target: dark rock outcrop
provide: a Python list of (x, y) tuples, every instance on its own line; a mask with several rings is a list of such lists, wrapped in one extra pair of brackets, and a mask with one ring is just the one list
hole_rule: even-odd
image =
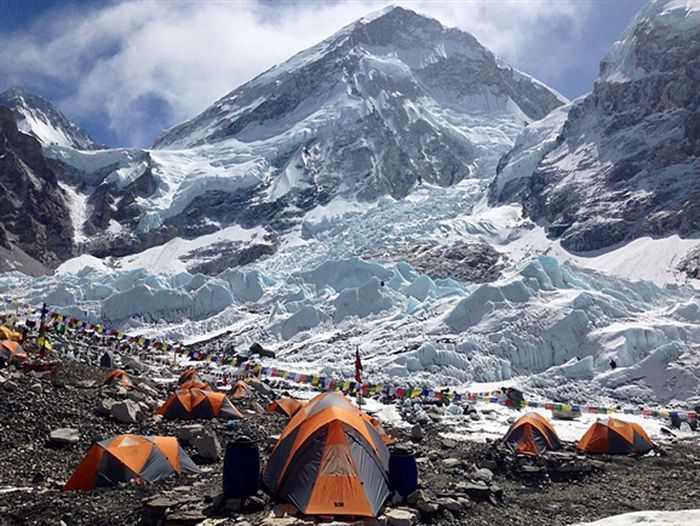
[(16, 247), (42, 264), (50, 266), (73, 256), (73, 231), (69, 211), (64, 193), (58, 183), (56, 176), (43, 157), (40, 143), (34, 138), (19, 131), (12, 113), (8, 108), (0, 106), (0, 187), (3, 197), (3, 206), (0, 210), (0, 245), (9, 250)]

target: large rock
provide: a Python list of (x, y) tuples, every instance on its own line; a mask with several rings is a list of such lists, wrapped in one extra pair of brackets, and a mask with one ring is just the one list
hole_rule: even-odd
[(96, 403), (95, 412), (100, 415), (107, 416), (111, 414), (112, 407), (115, 403), (115, 400), (109, 398), (105, 398), (100, 400)]
[(80, 435), (78, 430), (74, 428), (60, 428), (55, 430), (50, 433), (49, 443), (53, 445), (65, 445), (74, 444), (78, 443), (80, 439)]
[(140, 409), (137, 403), (127, 399), (127, 400), (120, 401), (113, 404), (111, 410), (111, 415), (120, 422), (127, 423), (136, 423), (139, 421)]
[(211, 432), (205, 432), (196, 437), (192, 442), (192, 445), (196, 448), (198, 456), (204, 460), (210, 462), (214, 462), (218, 461), (221, 454), (221, 446), (216, 435)]
[(192, 444), (192, 441), (198, 436), (204, 432), (204, 427), (200, 424), (189, 424), (178, 427), (175, 432), (176, 437), (180, 440), (188, 444)]
[(411, 441), (415, 443), (421, 442), (424, 436), (424, 433), (421, 425), (417, 424), (412, 427), (411, 432)]
[(418, 518), (416, 513), (414, 510), (407, 508), (397, 508), (388, 510), (385, 514), (388, 526), (411, 526), (416, 523)]

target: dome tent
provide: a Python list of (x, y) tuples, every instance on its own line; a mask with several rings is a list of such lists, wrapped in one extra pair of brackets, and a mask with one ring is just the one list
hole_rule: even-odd
[(200, 473), (199, 469), (179, 445), (175, 437), (147, 436), (124, 434), (93, 444), (78, 467), (63, 488), (63, 491), (86, 490), (136, 481), (143, 481), (153, 483), (168, 477), (191, 473)]
[(506, 434), (503, 439), (504, 444), (513, 452), (526, 455), (535, 456), (542, 454), (547, 450), (561, 449), (561, 445), (556, 432), (550, 422), (543, 416), (535, 412), (531, 412), (524, 415), (514, 422)]
[(263, 474), (263, 484), (270, 493), (295, 505), (304, 515), (319, 515), (376, 517), (389, 494), (388, 471), (389, 453), (379, 434), (369, 421), (361, 416), (362, 412), (341, 394), (336, 392), (328, 392), (317, 396), (305, 407), (298, 411), (286, 426), (274, 448)]
[(655, 447), (644, 430), (639, 424), (611, 418), (595, 421), (578, 443), (577, 448), (585, 452), (595, 454), (645, 454)]
[(179, 390), (172, 394), (156, 412), (157, 415), (162, 415), (165, 419), (176, 420), (207, 419), (219, 418), (223, 420), (242, 419), (243, 416), (223, 393), (219, 393), (207, 390), (193, 388)]

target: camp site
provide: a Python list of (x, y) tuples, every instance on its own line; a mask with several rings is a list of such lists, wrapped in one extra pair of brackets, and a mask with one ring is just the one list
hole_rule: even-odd
[(0, 526), (700, 526), (700, 0), (398, 0), (395, 6), (376, 0), (0, 0)]
[[(633, 513), (632, 502), (653, 498), (656, 510), (692, 508), (698, 479), (700, 451), (696, 412), (616, 406), (607, 407), (539, 400), (516, 388), (481, 383), (476, 390), (431, 389), (399, 384), (374, 384), (367, 374), (358, 348), (348, 366), (349, 378), (335, 378), (261, 365), (256, 355), (219, 357), (206, 354), (206, 346), (166, 349), (144, 355), (139, 336), (118, 334), (53, 310), (25, 305), (4, 317), (5, 324), (5, 365), (0, 371), (0, 385), (5, 402), (0, 406), (5, 438), (0, 459), (0, 514), (11, 524), (92, 524), (111, 519), (116, 524), (268, 524), (487, 524), (506, 514), (523, 520), (591, 520), (615, 513), (622, 504)], [(592, 513), (578, 497), (584, 491), (601, 504)]]

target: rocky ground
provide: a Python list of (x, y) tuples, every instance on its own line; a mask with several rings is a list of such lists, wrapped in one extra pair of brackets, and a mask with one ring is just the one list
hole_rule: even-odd
[[(248, 417), (231, 428), (218, 421), (197, 422), (192, 429), (187, 423), (163, 421), (151, 416), (153, 408), (166, 398), (170, 388), (136, 376), (134, 391), (100, 386), (106, 370), (64, 359), (57, 374), (0, 370), (0, 525), (141, 525), (294, 524), (297, 520), (283, 514), (290, 509), (274, 503), (262, 493), (242, 504), (220, 500), (222, 461), (220, 452), (191, 436), (214, 438), (222, 445), (242, 434), (259, 440), (264, 461), (287, 419), (259, 412), (267, 400), (264, 387), (259, 387), (258, 404), (243, 404)], [(415, 449), (419, 468), (421, 490), (410, 497), (409, 504), (387, 506), (379, 524), (492, 525), (558, 525), (598, 519), (609, 515), (644, 509), (669, 510), (695, 508), (700, 500), (700, 443), (689, 441), (664, 444), (659, 452), (642, 458), (622, 457), (587, 458), (576, 454), (573, 448), (534, 461), (509, 455), (499, 444), (456, 441), (439, 436), (439, 423), (429, 422), (410, 429), (390, 429), (400, 444)], [(203, 474), (145, 486), (138, 485), (84, 492), (64, 492), (60, 490), (94, 440), (101, 440), (120, 433), (179, 435), (186, 450), (203, 470)], [(74, 428), (62, 437), (50, 437), (58, 428)]]

